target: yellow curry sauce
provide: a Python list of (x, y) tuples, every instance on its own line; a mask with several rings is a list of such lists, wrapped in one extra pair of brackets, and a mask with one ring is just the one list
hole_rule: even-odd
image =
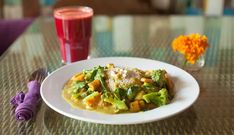
[(109, 65), (103, 67), (99, 66), (84, 71), (73, 76), (64, 86), (62, 94), (63, 98), (72, 106), (76, 108), (86, 109), (103, 113), (113, 114), (120, 113), (137, 112), (144, 111), (156, 108), (169, 103), (173, 97), (173, 84), (166, 71), (161, 69), (157, 70), (152, 70), (144, 71), (139, 69), (133, 68), (122, 68), (116, 67), (112, 64), (107, 64)]
[(70, 81), (69, 81), (65, 84), (64, 89), (62, 93), (63, 98), (73, 107), (75, 108), (91, 110), (98, 112), (112, 114), (116, 113), (115, 112), (113, 106), (108, 106), (102, 107), (104, 106), (98, 106), (95, 108), (91, 108), (86, 106), (82, 100), (83, 99), (79, 99), (75, 100), (70, 97), (72, 97), (72, 93), (70, 92), (69, 91), (67, 88), (71, 87), (71, 83), (68, 83), (72, 81)]

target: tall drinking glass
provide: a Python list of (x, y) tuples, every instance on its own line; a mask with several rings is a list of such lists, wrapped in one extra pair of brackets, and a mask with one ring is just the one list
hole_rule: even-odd
[(90, 40), (92, 32), (92, 20), (93, 12), (92, 8), (79, 6), (81, 7), (65, 7), (57, 9), (54, 12), (54, 16), (57, 34), (60, 44), (62, 60), (63, 63), (68, 64), (77, 61), (87, 59), (89, 54)]

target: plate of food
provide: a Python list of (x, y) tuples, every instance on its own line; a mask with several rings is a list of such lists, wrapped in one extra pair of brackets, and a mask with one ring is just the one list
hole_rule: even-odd
[(149, 59), (129, 57), (108, 57), (104, 58), (96, 58), (77, 62), (61, 67), (50, 74), (43, 82), (40, 89), (41, 97), (48, 106), (57, 112), (68, 117), (89, 122), (107, 124), (134, 124), (150, 122), (160, 120), (174, 115), (181, 112), (191, 106), (195, 102), (199, 95), (199, 86), (196, 80), (187, 72), (175, 66), (159, 61)]

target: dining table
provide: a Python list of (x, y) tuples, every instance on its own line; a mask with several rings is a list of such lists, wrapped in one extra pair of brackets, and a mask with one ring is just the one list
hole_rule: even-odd
[(27, 29), (4, 53), (0, 58), (0, 134), (5, 135), (45, 135), (49, 134), (58, 135), (71, 135), (75, 134), (86, 135), (157, 135), (229, 135), (234, 134), (234, 50), (234, 17), (230, 16), (195, 16), (173, 15), (166, 16), (154, 15), (118, 15), (114, 16), (94, 15), (92, 22), (92, 35), (89, 55), (90, 59), (102, 57), (137, 57), (151, 59), (168, 63), (177, 66), (178, 62), (178, 58), (171, 45), (174, 38), (191, 33), (199, 33), (208, 37), (209, 46), (205, 54), (205, 65), (200, 69), (196, 71), (186, 71), (190, 74), (197, 80), (200, 88), (200, 93), (198, 98), (194, 104), (183, 112), (167, 118), (157, 121), (146, 123), (126, 125), (113, 125), (93, 123), (70, 118), (55, 111), (49, 107), (41, 100), (38, 106), (36, 115), (30, 121), (17, 121), (15, 117), (15, 108), (11, 106), (10, 99), (17, 93), (21, 91), (27, 92), (27, 83), (31, 73), (40, 68), (46, 68), (50, 73), (63, 66), (61, 62), (60, 47), (57, 37), (53, 17), (38, 17), (34, 21)]

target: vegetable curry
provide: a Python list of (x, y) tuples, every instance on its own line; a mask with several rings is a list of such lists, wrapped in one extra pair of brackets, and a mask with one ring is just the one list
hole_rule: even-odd
[(173, 83), (165, 70), (157, 69), (159, 70), (148, 70), (144, 71), (136, 68), (123, 68), (117, 67), (113, 64), (108, 64), (104, 67), (100, 66), (95, 67), (92, 69), (86, 70), (73, 76), (65, 85), (62, 94), (65, 100), (75, 107), (91, 110), (99, 112), (113, 114), (120, 113), (137, 112), (144, 111), (156, 108), (165, 105), (169, 103), (173, 97)]

